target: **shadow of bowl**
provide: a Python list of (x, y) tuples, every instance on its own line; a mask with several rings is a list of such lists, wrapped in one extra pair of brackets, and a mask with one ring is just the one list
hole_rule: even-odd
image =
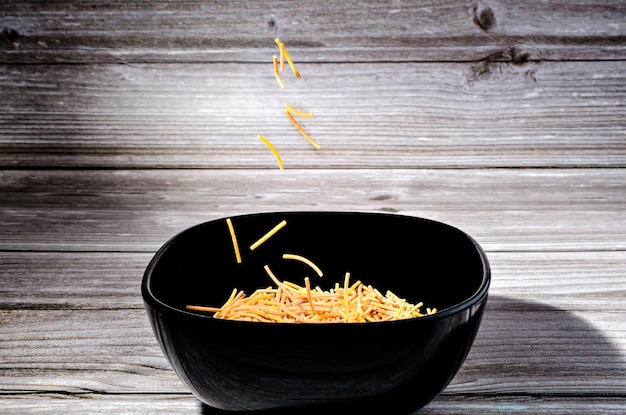
[(499, 295), (490, 295), (484, 318), (474, 345), (465, 362), (455, 378), (441, 395), (420, 411), (420, 415), (453, 413), (481, 414), (489, 407), (489, 413), (505, 413), (513, 408), (524, 413), (537, 412), (528, 396), (622, 396), (626, 387), (626, 357), (599, 328), (593, 325), (590, 320), (615, 319), (610, 313), (599, 310), (591, 311), (589, 320), (570, 311), (537, 302), (531, 302)]

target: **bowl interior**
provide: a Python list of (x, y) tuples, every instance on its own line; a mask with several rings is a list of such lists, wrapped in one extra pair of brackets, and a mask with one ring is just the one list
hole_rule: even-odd
[[(336, 212), (280, 212), (231, 217), (243, 262), (237, 263), (229, 230), (225, 219), (203, 223), (181, 233), (168, 242), (157, 254), (146, 272), (145, 290), (158, 307), (185, 313), (186, 304), (221, 306), (235, 287), (250, 294), (256, 289), (274, 285), (262, 267), (268, 265), (280, 281), (287, 280), (302, 285), (304, 276), (309, 277), (313, 286), (329, 289), (337, 283), (343, 284), (345, 273), (350, 271), (352, 283), (358, 280), (372, 285), (383, 293), (388, 289), (411, 303), (424, 302), (424, 307), (436, 307), (440, 316), (467, 302), (488, 285), (488, 265), (480, 247), (467, 235), (454, 227), (428, 220), (400, 215)], [(284, 253), (299, 254), (313, 261), (325, 273), (321, 278), (305, 263), (281, 258)], [(287, 224), (256, 249), (251, 250), (250, 246), (282, 220)]]

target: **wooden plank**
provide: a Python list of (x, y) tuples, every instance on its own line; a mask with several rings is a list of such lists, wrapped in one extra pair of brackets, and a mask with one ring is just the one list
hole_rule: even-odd
[(591, 396), (579, 397), (544, 397), (538, 396), (516, 397), (491, 397), (479, 396), (475, 397), (471, 396), (440, 396), (429, 405), (420, 411), (418, 415), (437, 415), (441, 414), (452, 415), (498, 415), (510, 413), (515, 414), (539, 414), (562, 415), (589, 413), (608, 415), (612, 414), (616, 415), (623, 414), (626, 410), (626, 404), (622, 397), (595, 397)]
[(0, 250), (133, 251), (153, 252), (173, 235), (188, 227), (204, 221), (245, 213), (288, 210), (337, 210), (391, 212), (435, 219), (458, 227), (473, 235), (488, 251), (609, 251), (626, 249), (626, 186), (623, 169), (564, 169), (418, 170), (299, 170), (283, 171), (273, 170), (174, 170), (2, 171), (0, 188)]
[(522, 311), (526, 310), (526, 305), (516, 303), (514, 299), (522, 299), (536, 307), (541, 308), (542, 304), (549, 305), (546, 310), (556, 308), (579, 312), (584, 315), (585, 311), (604, 310), (619, 313), (626, 313), (626, 277), (626, 255), (625, 251), (597, 252), (583, 251), (585, 252), (487, 252), (492, 271), (492, 283), (490, 292), (497, 296), (490, 300), (490, 308)]
[(131, 309), (144, 309), (140, 291), (141, 279), (144, 271), (153, 255), (144, 253), (109, 252), (104, 253), (90, 252), (0, 252), (0, 310), (85, 310), (104, 309), (108, 310)]
[[(275, 80), (270, 64), (96, 65), (50, 65), (0, 66), (0, 166), (15, 168), (41, 167), (190, 168), (277, 168), (275, 158), (256, 137), (262, 133), (278, 148), (287, 169), (310, 168), (331, 168), (622, 167), (626, 166), (626, 72), (622, 62), (584, 62), (510, 64), (501, 62), (469, 63), (412, 63), (304, 64), (299, 67), (303, 79), (284, 76), (289, 88), (282, 92)], [(316, 152), (284, 115), (285, 102), (316, 115), (300, 122), (322, 148)]]
[[(33, 394), (26, 396), (10, 396), (2, 398), (4, 415), (21, 415), (25, 413), (50, 414), (66, 413), (115, 414), (123, 413), (129, 415), (151, 413), (220, 415), (225, 412), (216, 411), (203, 405), (191, 395), (177, 395), (163, 394), (159, 395), (145, 394), (136, 395), (130, 394), (112, 395), (83, 394), (78, 397), (52, 394)], [(506, 397), (466, 396), (450, 399), (446, 396), (440, 396), (416, 414), (485, 415), (499, 415), (507, 413), (525, 413), (557, 415), (566, 415), (591, 411), (595, 414), (611, 415), (623, 415), (626, 408), (622, 398), (566, 397), (528, 397), (514, 398)], [(310, 409), (298, 411), (298, 415), (313, 414)]]
[(189, 393), (172, 394), (168, 393), (156, 394), (119, 394), (106, 395), (91, 393), (64, 395), (66, 394), (49, 394), (3, 395), (1, 399), (4, 415), (20, 415), (32, 413), (41, 414), (91, 414), (95, 415), (114, 414), (134, 415), (157, 414), (185, 415), (208, 414), (199, 401)]
[[(548, 304), (537, 305), (526, 299), (508, 299), (500, 297), (497, 302), (511, 302), (514, 307), (525, 306), (524, 310), (519, 311), (488, 307), (475, 343), (463, 367), (446, 390), (445, 395), (467, 394), (509, 396), (626, 396), (626, 363), (623, 358), (626, 347), (626, 324), (622, 314), (611, 310), (574, 312), (552, 307)], [(122, 310), (5, 310), (0, 315), (3, 333), (0, 345), (3, 360), (0, 365), (3, 375), (0, 394), (60, 393), (69, 394), (183, 393), (187, 390), (170, 368), (155, 340), (144, 311), (140, 309)]]
[(138, 415), (143, 414), (169, 414), (173, 415), (182, 414), (188, 415), (204, 413), (200, 402), (190, 394), (158, 394), (150, 395), (142, 394), (104, 395), (87, 393), (78, 395), (54, 394), (3, 395), (1, 399), (4, 415), (45, 414), (82, 414), (87, 413), (95, 415), (112, 414)]
[(355, 0), (326, 2), (323, 7), (307, 1), (249, 2), (245, 1), (215, 2), (121, 1), (90, 0), (81, 2), (61, 1), (52, 2), (26, 1), (3, 3), (0, 8), (4, 29), (0, 38), (0, 62), (95, 62), (198, 61), (259, 61), (272, 52), (274, 38), (278, 36), (288, 41), (293, 51), (311, 61), (396, 60), (462, 61), (497, 58), (515, 60), (542, 59), (624, 59), (626, 32), (624, 7), (620, 0), (588, 0), (521, 3), (510, 0), (436, 2), (400, 2), (392, 1), (363, 3)]
[(489, 393), (497, 395), (566, 395), (573, 396), (598, 395), (626, 397), (626, 363), (624, 359), (624, 339), (623, 312), (597, 311), (574, 312), (535, 302), (533, 298), (514, 298), (494, 296), (497, 302), (503, 303), (510, 302), (509, 308), (524, 308), (519, 311), (499, 311), (489, 306), (474, 345), (461, 371), (447, 389), (445, 393)]
[[(86, 394), (78, 396), (70, 395), (38, 394), (25, 396), (3, 396), (2, 400), (4, 415), (22, 415), (26, 413), (49, 414), (78, 414), (87, 413), (95, 415), (108, 414), (143, 415), (147, 413), (164, 413), (175, 415), (201, 414), (206, 415), (224, 415), (223, 412), (215, 411), (203, 406), (193, 396), (181, 394), (137, 395), (131, 394), (109, 395)], [(599, 397), (501, 397), (473, 396), (440, 396), (415, 415), (500, 415), (508, 413), (530, 413), (540, 415), (564, 415), (588, 413), (607, 415), (623, 415), (626, 408), (623, 398)], [(314, 414), (309, 411), (297, 411), (298, 415)]]
[[(143, 309), (139, 288), (143, 273), (152, 257), (151, 253), (107, 252), (0, 252), (0, 310), (98, 310)], [(597, 251), (593, 252), (487, 252), (493, 275), (491, 289), (490, 308), (508, 311), (524, 311), (528, 305), (515, 300), (524, 299), (534, 307), (546, 311), (556, 308), (581, 313), (596, 310), (625, 313), (626, 279), (626, 254), (622, 251)]]
[(144, 310), (140, 309), (116, 310), (5, 310), (0, 315), (3, 332), (0, 348), (4, 357), (0, 365), (3, 375), (3, 381), (0, 387), (1, 393), (21, 394), (42, 391), (57, 393), (78, 394), (88, 392), (102, 393), (107, 392), (186, 392), (184, 385), (176, 376), (165, 359), (156, 341)]

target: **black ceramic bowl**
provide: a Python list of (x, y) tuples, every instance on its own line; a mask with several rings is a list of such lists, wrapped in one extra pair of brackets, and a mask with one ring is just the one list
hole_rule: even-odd
[[(414, 217), (386, 214), (323, 212), (280, 212), (231, 217), (241, 250), (242, 262), (236, 263), (229, 231), (225, 219), (207, 222), (188, 229), (174, 237), (159, 250), (147, 268), (142, 282), (142, 293), (152, 327), (165, 355), (180, 378), (201, 401), (213, 408), (236, 411), (288, 408), (360, 408), (367, 413), (386, 413), (415, 410), (427, 404), (445, 388), (461, 366), (475, 338), (486, 303), (490, 277), (489, 265), (481, 247), (468, 235), (449, 225)], [(267, 263), (280, 280), (290, 280), (301, 285), (304, 276), (310, 276), (312, 283), (326, 289), (343, 282), (346, 270), (350, 272), (353, 281), (360, 280), (384, 292), (388, 289), (410, 302), (437, 308), (437, 313), (431, 316), (387, 322), (310, 324), (242, 322), (215, 318), (210, 314), (186, 310), (186, 304), (222, 305), (235, 287), (250, 294), (256, 289), (274, 285), (262, 268)], [(305, 263), (281, 259), (284, 252), (300, 254), (314, 261), (326, 274), (320, 279)], [(288, 224), (254, 251), (248, 246), (283, 220)]]

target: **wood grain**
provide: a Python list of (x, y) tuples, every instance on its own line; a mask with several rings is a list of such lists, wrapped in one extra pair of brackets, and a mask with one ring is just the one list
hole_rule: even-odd
[[(143, 309), (140, 293), (141, 277), (154, 253), (112, 252), (0, 252), (0, 294), (0, 310), (108, 310)], [(490, 308), (495, 310), (521, 312), (530, 307), (538, 311), (550, 312), (557, 309), (580, 313), (602, 310), (617, 313), (626, 313), (626, 277), (626, 256), (623, 251), (537, 252), (501, 252), (487, 251), (493, 277), (490, 290), (492, 297), (489, 302)]]
[[(278, 168), (272, 154), (255, 137), (265, 135), (278, 149), (287, 168), (330, 168), (622, 167), (626, 165), (626, 107), (624, 103), (626, 72), (621, 62), (526, 63), (521, 65), (493, 62), (486, 64), (450, 63), (378, 63), (301, 65), (302, 80), (288, 79), (288, 89), (282, 92), (274, 78), (270, 64), (84, 65), (0, 66), (0, 164), (12, 168), (44, 167), (187, 168)], [(303, 126), (323, 148), (316, 152), (285, 117), (284, 103), (315, 113), (315, 118), (302, 120)]]
[(273, 53), (275, 36), (283, 38), (293, 51), (308, 61), (474, 61), (483, 59), (518, 61), (550, 59), (554, 60), (623, 59), (626, 40), (625, 12), (620, 1), (601, 0), (556, 1), (526, 4), (509, 0), (439, 2), (435, 1), (384, 2), (330, 1), (320, 5), (305, 1), (227, 2), (109, 1), (89, 0), (80, 2), (60, 1), (51, 3), (28, 1), (4, 3), (0, 8), (4, 29), (0, 38), (0, 61), (18, 63), (62, 62), (229, 61), (261, 62)]
[[(109, 395), (96, 395), (87, 393), (79, 396), (70, 396), (50, 394), (40, 394), (3, 397), (4, 413), (8, 415), (20, 415), (34, 411), (39, 414), (59, 414), (71, 408), (77, 413), (104, 414), (131, 414), (164, 413), (175, 415), (201, 414), (206, 415), (224, 415), (223, 412), (203, 408), (195, 398), (189, 394), (135, 395), (131, 394)], [(451, 396), (445, 395), (437, 398), (416, 414), (423, 415), (500, 415), (504, 413), (523, 413), (543, 415), (569, 415), (575, 413), (584, 413), (591, 407), (603, 414), (614, 415), (623, 415), (626, 405), (622, 398), (568, 397), (493, 397), (489, 399), (482, 396), (465, 395), (461, 396)]]
[(70, 170), (36, 171), (5, 171), (0, 182), (0, 248), (4, 250), (129, 251), (153, 252), (174, 234), (197, 223), (244, 213), (287, 210), (347, 210), (389, 212), (419, 216), (442, 221), (461, 228), (473, 236), (489, 251), (565, 251), (626, 250), (626, 185), (622, 169), (541, 169), (535, 170), (499, 169), (474, 171), (470, 174), (463, 170), (306, 170), (284, 171), (275, 169), (270, 171), (202, 170), (161, 170), (83, 171), (79, 174)]
[[(446, 390), (445, 394), (570, 396), (591, 395), (625, 397), (626, 379), (626, 364), (623, 353), (626, 348), (626, 325), (621, 315), (610, 310), (573, 312), (544, 305), (536, 305), (523, 299), (508, 299), (495, 295), (497, 302), (526, 307), (519, 311), (488, 307), (476, 341), (463, 367)], [(176, 376), (163, 356), (149, 325), (145, 311), (141, 309), (115, 310), (5, 310), (0, 315), (3, 332), (0, 349), (6, 360), (0, 364), (3, 373), (2, 394), (14, 395), (31, 393), (96, 394), (147, 393), (186, 393), (186, 388)]]
[[(219, 415), (194, 398), (169, 367), (151, 331), (140, 295), (141, 276), (152, 255), (169, 237), (199, 222), (245, 213), (284, 210), (353, 210), (414, 215), (447, 222), (468, 232), (487, 250), (493, 277), (488, 306), (477, 339), (462, 369), (442, 394), (420, 414), (626, 414), (626, 219), (626, 8), (621, 0), (522, 2), (510, 0), (398, 1), (192, 1), (86, 0), (82, 2), (22, 0), (0, 3), (0, 401), (2, 414), (52, 413), (135, 414), (157, 413)], [(284, 40), (303, 77), (299, 80), (285, 72), (286, 91), (279, 90), (270, 65), (277, 36)], [(323, 148), (316, 152), (283, 116), (285, 102), (316, 115), (301, 123)], [(278, 147), (287, 169), (280, 172), (271, 153), (255, 136), (266, 135)]]

